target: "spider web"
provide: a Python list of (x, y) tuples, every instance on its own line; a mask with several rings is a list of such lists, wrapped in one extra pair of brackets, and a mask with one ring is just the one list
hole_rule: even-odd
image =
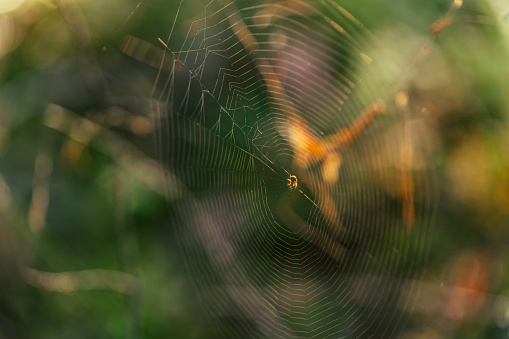
[(313, 157), (294, 190), (287, 185), (289, 176), (298, 172), (296, 160), (302, 151), (290, 142), (299, 118), (303, 119), (310, 133), (320, 139), (347, 127), (378, 98), (391, 103), (396, 93), (376, 83), (380, 76), (373, 53), (377, 42), (371, 33), (347, 11), (333, 1), (272, 3), (213, 1), (201, 4), (184, 0), (176, 8), (168, 39), (160, 39), (166, 54), (161, 60), (153, 92), (153, 118), (157, 128), (156, 145), (160, 160), (171, 175), (167, 181), (171, 215), (184, 259), (195, 282), (200, 311), (208, 316), (220, 337), (288, 337), (305, 338), (312, 337), (393, 338), (405, 327), (415, 293), (414, 284), (424, 265), (436, 204), (433, 173), (425, 168), (414, 172), (416, 220), (410, 228), (404, 223), (398, 185), (400, 156), (398, 147), (406, 142), (398, 127), (403, 117), (389, 104), (388, 114), (379, 117), (348, 147), (341, 150), (342, 161), (336, 181), (324, 185), (321, 174), (323, 162)]

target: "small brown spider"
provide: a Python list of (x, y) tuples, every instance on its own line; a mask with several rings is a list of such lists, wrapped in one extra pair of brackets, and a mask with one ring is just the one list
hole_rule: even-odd
[(290, 178), (288, 179), (290, 188), (293, 189), (297, 187), (297, 177), (294, 175), (290, 175)]

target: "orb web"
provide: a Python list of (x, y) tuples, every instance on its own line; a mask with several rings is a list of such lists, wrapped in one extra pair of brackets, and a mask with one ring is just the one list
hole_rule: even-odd
[[(170, 213), (184, 259), (194, 280), (200, 311), (208, 316), (220, 337), (315, 338), (395, 337), (405, 326), (416, 291), (413, 286), (423, 267), (436, 204), (433, 172), (426, 167), (412, 171), (412, 208), (415, 218), (409, 226), (405, 221), (401, 182), (401, 146), (408, 142), (399, 127), (403, 117), (391, 103), (396, 94), (375, 83), (379, 78), (372, 53), (377, 40), (353, 15), (333, 1), (301, 2), (232, 2), (220, 0), (201, 4), (184, 0), (178, 5), (168, 38), (160, 40), (164, 50), (153, 92), (153, 118), (157, 127), (156, 146), (161, 161), (171, 175), (166, 182), (170, 197)], [(321, 144), (328, 137), (354, 124), (379, 99), (387, 103), (387, 112), (374, 117), (348, 145), (320, 152), (309, 146), (309, 139)], [(297, 188), (289, 187), (290, 174), (298, 177)], [(422, 144), (425, 136), (416, 136)]]

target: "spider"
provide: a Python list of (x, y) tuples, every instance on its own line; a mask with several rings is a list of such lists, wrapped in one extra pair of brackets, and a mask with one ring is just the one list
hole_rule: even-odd
[(288, 184), (291, 189), (295, 189), (297, 186), (297, 177), (294, 175), (290, 175), (290, 178), (286, 180), (290, 181), (289, 182), (289, 184)]

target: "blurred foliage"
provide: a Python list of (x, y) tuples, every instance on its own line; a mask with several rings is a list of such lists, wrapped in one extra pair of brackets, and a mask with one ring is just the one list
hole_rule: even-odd
[[(127, 37), (136, 36), (162, 48), (157, 39), (168, 35), (178, 1), (127, 1), (9, 0), (0, 3), (0, 304), (0, 338), (211, 338), (210, 326), (193, 291), (193, 284), (179, 250), (168, 216), (176, 206), (169, 202), (159, 174), (148, 109), (156, 68), (122, 52)], [(422, 113), (433, 145), (440, 192), (439, 209), (426, 270), (411, 327), (404, 338), (506, 338), (509, 334), (509, 248), (509, 98), (508, 5), (501, 1), (465, 1), (449, 27), (433, 37), (428, 28), (447, 14), (451, 1), (362, 1), (344, 0), (342, 4), (381, 39), (380, 63), (387, 69), (412, 65), (423, 41), (430, 41), (430, 56), (415, 69), (407, 88), (412, 105), (430, 110)]]

